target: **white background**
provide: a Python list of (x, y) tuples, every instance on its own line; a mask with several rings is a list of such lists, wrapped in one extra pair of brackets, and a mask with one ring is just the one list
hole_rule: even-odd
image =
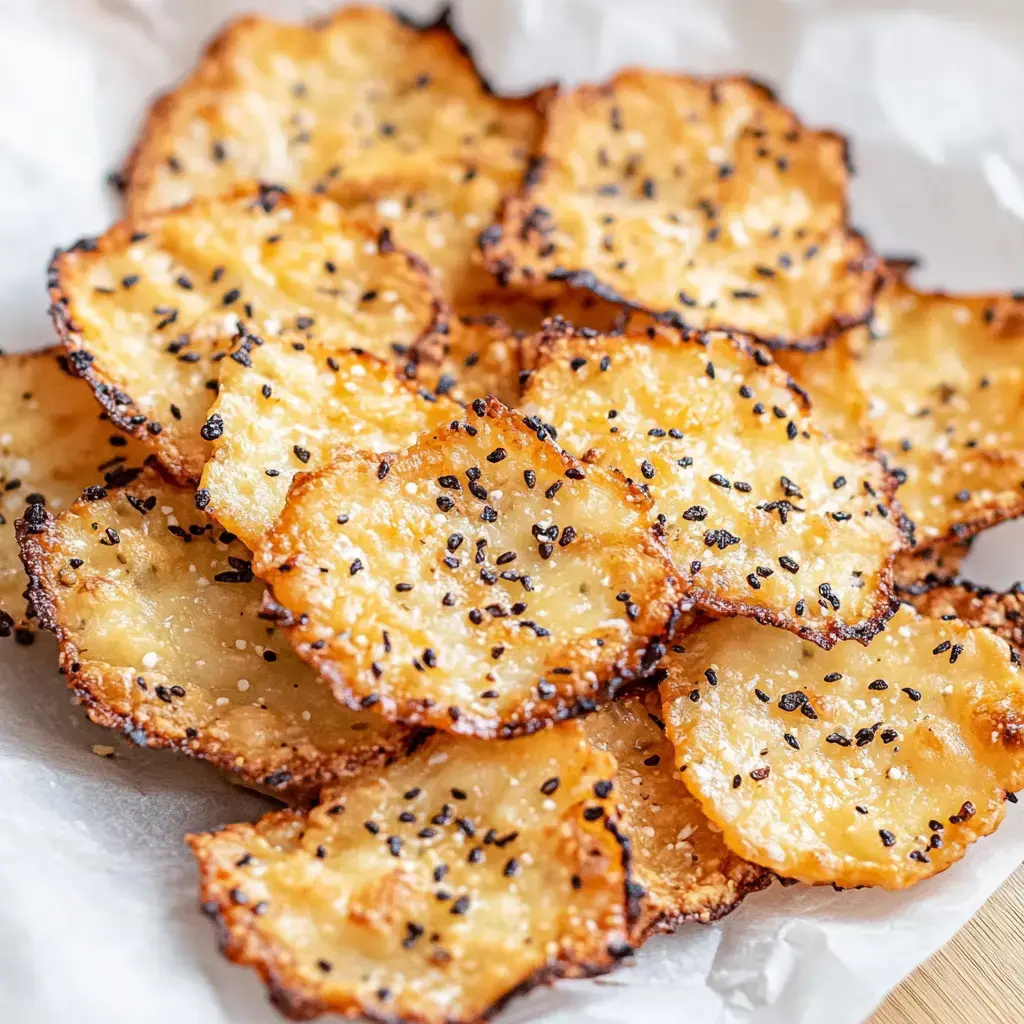
[[(524, 89), (548, 80), (596, 78), (629, 62), (702, 71), (747, 70), (775, 84), (808, 122), (839, 127), (855, 139), (854, 219), (882, 252), (917, 253), (926, 260), (918, 281), (950, 289), (1024, 288), (1024, 6), (1016, 0), (864, 0), (462, 0), (455, 18), (490, 76), (502, 88)], [(259, 814), (266, 802), (231, 787), (201, 765), (131, 748), (83, 721), (53, 670), (53, 644), (44, 636), (30, 651), (0, 644), (0, 1019), (11, 1024), (263, 1024), (275, 1020), (253, 975), (223, 963), (214, 952), (213, 930), (195, 913), (196, 877), (182, 834)], [(120, 164), (150, 95), (186, 71), (203, 39), (231, 15), (253, 9), (296, 18), (328, 4), (223, 0), (0, 0), (0, 346), (12, 350), (49, 344), (44, 270), (51, 248), (103, 229), (116, 215), (116, 202), (103, 177)], [(654, 1021), (852, 1024), (866, 1016), (888, 988), (950, 935), (1019, 862), (1024, 844), (1022, 809), (1012, 808), (1004, 828), (947, 873), (904, 894), (775, 888), (753, 897), (723, 923), (651, 942), (633, 968), (595, 982), (564, 984), (516, 1003), (501, 1019), (513, 1023), (547, 1012), (546, 1023)], [(1024, 574), (1024, 530), (1012, 525), (989, 532), (977, 545), (968, 570), (977, 581), (1003, 587)], [(94, 742), (119, 744), (116, 760), (97, 759), (90, 750)], [(434, 5), (422, 0), (405, 7), (423, 13)]]

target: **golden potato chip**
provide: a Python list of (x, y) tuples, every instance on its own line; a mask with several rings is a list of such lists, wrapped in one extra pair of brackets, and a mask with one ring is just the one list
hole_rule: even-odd
[(557, 442), (587, 461), (617, 468), (652, 497), (665, 542), (694, 604), (716, 615), (746, 615), (796, 632), (827, 648), (842, 638), (871, 639), (896, 607), (892, 591), (892, 560), (902, 541), (902, 517), (891, 503), (892, 480), (878, 461), (820, 433), (807, 415), (804, 395), (772, 364), (770, 356), (726, 335), (654, 329), (645, 334), (591, 337), (552, 325), (542, 344), (541, 364), (526, 381), (522, 409), (557, 428)]
[(424, 438), (398, 455), (345, 454), (321, 472), (298, 478), (282, 514), (256, 554), (255, 572), (270, 583), (297, 653), (330, 680), (338, 699), (354, 708), (371, 706), (388, 718), (486, 737), (532, 732), (548, 722), (591, 710), (625, 683), (648, 674), (665, 652), (663, 640), (684, 614), (671, 563), (650, 525), (648, 500), (606, 469), (585, 468), (530, 431), (544, 429), (490, 400), (477, 399), (463, 420)]
[(444, 346), (445, 355), (438, 367), (421, 367), (418, 380), (422, 385), (465, 404), (479, 397), (493, 396), (508, 406), (515, 406), (519, 402), (523, 338), (519, 332), (512, 331), (498, 316), (453, 318)]
[(194, 492), (166, 482), (150, 469), (122, 490), (91, 489), (55, 520), (42, 511), (18, 525), (23, 554), (31, 576), (30, 595), (43, 625), (57, 633), (62, 670), (93, 722), (123, 731), (136, 744), (175, 749), (210, 762), (244, 780), (287, 793), (308, 790), (404, 749), (411, 734), (370, 713), (353, 712), (336, 703), (326, 685), (293, 655), (274, 624), (257, 617), (264, 588), (253, 578), (249, 552), (194, 509)]
[(993, 831), (1003, 818), (1006, 794), (1024, 786), (1024, 686), (1006, 643), (991, 632), (956, 622), (922, 618), (905, 605), (868, 647), (844, 642), (828, 653), (785, 632), (740, 619), (720, 620), (687, 636), (685, 653), (666, 662), (668, 677), (662, 685), (664, 716), (683, 779), (734, 853), (783, 875), (806, 882), (899, 889), (936, 873), (960, 859), (974, 840)]
[(868, 342), (868, 329), (854, 328), (833, 341), (828, 347), (816, 351), (780, 350), (774, 353), (777, 362), (806, 391), (811, 402), (811, 413), (817, 425), (839, 439), (859, 448), (869, 448), (875, 443), (869, 419), (870, 399), (862, 389), (858, 373), (858, 359)]
[(243, 360), (225, 360), (221, 365), (218, 396), (208, 415), (223, 426), (204, 471), (195, 502), (251, 548), (256, 548), (284, 506), (290, 483), (298, 471), (312, 471), (330, 462), (335, 454), (346, 450), (395, 451), (414, 443), (419, 434), (458, 419), (464, 410), (455, 402), (417, 391), (411, 384), (396, 377), (389, 365), (360, 352), (338, 350), (330, 354), (312, 349), (298, 350), (276, 341), (258, 345), (242, 342)]
[(961, 565), (969, 552), (972, 541), (949, 541), (910, 551), (903, 551), (898, 554), (894, 566), (894, 579), (897, 590), (904, 599), (910, 593), (918, 593), (930, 589), (941, 582), (948, 582), (958, 577)]
[(657, 691), (620, 698), (581, 720), (590, 744), (616, 757), (615, 794), (631, 849), (633, 871), (637, 885), (644, 890), (639, 921), (634, 928), (634, 945), (654, 929), (668, 930), (684, 920), (695, 920), (707, 923), (728, 914), (749, 893), (766, 887), (772, 879), (770, 873), (736, 856), (724, 845), (717, 827), (712, 825), (678, 776), (673, 748), (665, 737)]
[(119, 224), (99, 239), (83, 241), (55, 257), (50, 274), (51, 312), (74, 372), (86, 379), (116, 425), (144, 440), (178, 483), (197, 482), (219, 428), (216, 421), (204, 423), (216, 389), (217, 366), (240, 336), (282, 337), (297, 345), (363, 349), (382, 358), (397, 358), (411, 370), (418, 358), (438, 358), (435, 330), (444, 326), (448, 313), (437, 286), (420, 260), (395, 248), (388, 234), (347, 218), (332, 202), (260, 186), (220, 200), (200, 202), (172, 213)]
[(561, 94), (549, 104), (539, 163), (527, 174), (521, 193), (506, 204), (501, 222), (481, 238), (491, 266), (503, 280), (549, 294), (553, 286), (590, 290), (607, 299), (651, 312), (673, 326), (734, 328), (752, 333), (774, 347), (818, 348), (841, 330), (868, 319), (876, 283), (876, 262), (862, 237), (848, 228), (846, 217), (846, 141), (835, 134), (808, 129), (764, 87), (741, 78), (698, 79), (650, 71), (626, 70), (602, 86), (584, 86)]
[(945, 539), (966, 540), (984, 528), (1024, 512), (1024, 296), (955, 296), (917, 292), (899, 280), (891, 280), (879, 297), (875, 312), (873, 339), (857, 365), (862, 389), (871, 399), (871, 426), (894, 468), (906, 476), (897, 496), (915, 525), (916, 544), (929, 546)]
[(260, 179), (304, 191), (329, 191), (338, 181), (364, 181), (407, 171), (418, 172), (454, 160), (501, 174), (518, 174), (536, 146), (541, 126), (538, 106), (544, 94), (514, 99), (495, 96), (481, 79), (469, 55), (445, 20), (420, 29), (381, 9), (353, 7), (303, 27), (252, 16), (231, 23), (211, 45), (189, 78), (154, 104), (125, 174), (129, 212), (134, 216), (227, 192), (240, 180)]
[(380, 777), (326, 791), (319, 806), (307, 815), (287, 811), (187, 839), (200, 865), (203, 908), (218, 920), (227, 957), (258, 969), (279, 1009), (298, 1020), (330, 1012), (381, 1020), (444, 1024), (481, 1021), (514, 995), (551, 979), (602, 974), (629, 951), (628, 930), (635, 913), (630, 887), (628, 843), (620, 837), (615, 807), (614, 758), (589, 746), (574, 722), (502, 745), (435, 734), (411, 757), (386, 768)]
[(27, 584), (15, 534), (15, 520), (27, 512), (26, 503), (40, 508), (29, 516), (41, 516), (43, 504), (56, 512), (68, 505), (89, 485), (127, 481), (141, 466), (146, 454), (135, 442), (123, 436), (97, 409), (89, 389), (61, 368), (59, 349), (0, 355), (0, 638), (13, 635), (19, 643), (32, 643), (32, 621), (23, 596)]
[(958, 618), (968, 626), (989, 628), (1008, 643), (1019, 662), (1019, 651), (1024, 650), (1024, 584), (1017, 582), (1007, 591), (999, 592), (964, 581), (954, 583), (938, 584), (906, 598), (921, 614), (940, 619)]

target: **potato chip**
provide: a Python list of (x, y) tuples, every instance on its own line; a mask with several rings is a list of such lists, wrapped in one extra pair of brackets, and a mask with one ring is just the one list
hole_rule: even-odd
[(602, 974), (629, 951), (628, 929), (635, 911), (630, 893), (628, 844), (620, 836), (615, 808), (614, 758), (589, 746), (574, 722), (532, 736), (500, 744), (435, 735), (410, 757), (387, 768), (380, 776), (325, 792), (320, 805), (307, 816), (290, 811), (268, 815), (255, 825), (235, 824), (215, 833), (187, 837), (200, 866), (203, 908), (219, 921), (225, 955), (260, 972), (280, 1010), (299, 1020), (325, 1012), (436, 1024), (481, 1021), (513, 995), (554, 978)]
[(350, 219), (329, 201), (262, 187), (162, 215), (117, 225), (100, 239), (83, 241), (55, 257), (50, 274), (52, 314), (73, 371), (87, 380), (116, 425), (144, 440), (178, 483), (197, 482), (219, 428), (216, 422), (204, 422), (216, 391), (217, 366), (241, 334), (284, 338), (299, 345), (362, 349), (413, 367), (418, 358), (439, 358), (434, 330), (443, 328), (448, 313), (435, 283), (421, 261), (395, 248), (388, 234)]
[(811, 352), (798, 350), (780, 350), (774, 353), (777, 362), (806, 391), (811, 402), (811, 413), (817, 425), (839, 439), (859, 448), (869, 448), (875, 443), (869, 418), (870, 400), (862, 388), (858, 374), (858, 359), (868, 342), (868, 329), (856, 328), (841, 335), (826, 348)]
[(22, 596), (27, 584), (15, 534), (15, 520), (26, 512), (26, 503), (43, 504), (56, 511), (67, 506), (89, 485), (126, 480), (142, 465), (146, 452), (114, 428), (104, 416), (99, 415), (89, 389), (62, 369), (57, 348), (37, 352), (0, 355), (0, 638), (13, 635), (18, 642), (31, 644), (33, 623)]
[(583, 289), (655, 314), (674, 326), (735, 328), (750, 332), (774, 347), (819, 348), (841, 330), (868, 319), (876, 283), (875, 259), (863, 239), (846, 223), (847, 142), (834, 134), (808, 129), (764, 87), (740, 78), (703, 79), (628, 69), (601, 86), (585, 86), (563, 93), (550, 103), (540, 161), (526, 177), (523, 191), (505, 206), (502, 222), (481, 239), (491, 266), (503, 280), (548, 294), (553, 286)]
[(902, 541), (902, 517), (891, 504), (892, 480), (877, 461), (819, 432), (807, 415), (804, 395), (772, 364), (770, 356), (726, 335), (653, 329), (646, 334), (590, 337), (553, 325), (543, 342), (540, 365), (526, 383), (522, 409), (557, 428), (558, 443), (587, 461), (617, 468), (652, 497), (666, 544), (694, 604), (717, 615), (747, 615), (794, 631), (826, 648), (845, 637), (866, 641), (880, 629), (897, 604), (892, 594), (892, 560)]
[(937, 584), (912, 595), (907, 599), (921, 614), (940, 619), (958, 618), (968, 626), (989, 628), (1008, 643), (1019, 661), (1019, 654), (1024, 648), (1024, 584), (1017, 582), (1007, 591), (1000, 592), (962, 580), (955, 583)]
[(941, 871), (962, 857), (972, 841), (993, 831), (1003, 818), (1006, 794), (1024, 786), (1024, 685), (1005, 642), (989, 631), (954, 622), (922, 618), (905, 605), (868, 647), (844, 642), (828, 653), (789, 634), (741, 619), (716, 621), (686, 638), (686, 652), (665, 664), (669, 676), (662, 685), (664, 716), (683, 779), (734, 853), (783, 875), (806, 882), (899, 889)]
[(417, 381), (423, 386), (466, 405), (475, 398), (492, 396), (510, 407), (519, 402), (523, 338), (521, 332), (512, 331), (499, 316), (457, 317), (451, 322), (449, 334), (445, 338), (443, 360), (435, 367), (421, 367)]
[(123, 731), (136, 744), (175, 749), (208, 761), (246, 781), (290, 794), (309, 790), (404, 749), (411, 735), (371, 713), (352, 712), (335, 702), (327, 686), (291, 653), (279, 630), (258, 615), (264, 588), (253, 578), (249, 552), (194, 509), (194, 492), (165, 482), (150, 469), (123, 490), (92, 489), (55, 520), (41, 510), (19, 526), (23, 554), (31, 576), (30, 595), (43, 625), (57, 633), (62, 670), (93, 722)]
[(581, 720), (590, 744), (613, 755), (616, 761), (615, 792), (623, 818), (623, 829), (630, 841), (634, 879), (644, 891), (640, 917), (634, 930), (634, 945), (654, 929), (668, 930), (686, 919), (708, 923), (732, 911), (746, 895), (770, 885), (770, 873), (736, 856), (723, 843), (718, 829), (709, 822), (696, 799), (689, 794), (676, 769), (674, 751), (665, 736), (657, 691), (620, 698)]
[(984, 528), (1024, 512), (1024, 296), (954, 296), (918, 292), (898, 280), (889, 281), (876, 306), (873, 337), (857, 366), (862, 389), (871, 399), (871, 425), (891, 464), (907, 477), (898, 492), (899, 500), (914, 523), (917, 545), (930, 545), (945, 539), (966, 540)]
[(292, 480), (298, 471), (312, 471), (330, 462), (336, 453), (349, 450), (378, 452), (399, 450), (415, 442), (420, 433), (437, 428), (460, 417), (463, 411), (456, 402), (422, 393), (406, 381), (398, 379), (388, 365), (365, 354), (340, 350), (330, 354), (315, 350), (298, 350), (277, 341), (259, 345), (243, 344), (244, 360), (225, 360), (221, 365), (219, 394), (208, 415), (222, 424), (196, 498), (198, 504), (252, 549), (258, 545), (282, 509)]
[(346, 454), (321, 472), (298, 478), (282, 514), (256, 554), (255, 572), (270, 583), (297, 652), (329, 679), (339, 700), (354, 708), (371, 706), (388, 718), (485, 737), (530, 733), (551, 721), (591, 710), (625, 683), (648, 674), (665, 652), (663, 640), (683, 615), (673, 567), (649, 523), (649, 501), (607, 469), (586, 468), (530, 432), (544, 428), (509, 411), (495, 400), (477, 399), (463, 422), (435, 432), (398, 455)]
[(514, 99), (497, 97), (489, 90), (445, 18), (423, 29), (411, 25), (384, 10), (351, 7), (304, 27), (252, 16), (233, 22), (214, 40), (190, 77), (154, 104), (125, 174), (129, 211), (134, 216), (227, 192), (241, 179), (272, 181), (300, 191), (328, 191), (338, 182), (365, 181), (458, 161), (503, 175), (519, 173), (536, 146), (541, 126), (538, 106), (545, 94)]
[(960, 567), (970, 550), (972, 541), (949, 541), (910, 551), (899, 552), (894, 565), (894, 579), (898, 593), (905, 598), (908, 593), (918, 593), (930, 589), (941, 582), (948, 582), (959, 576)]

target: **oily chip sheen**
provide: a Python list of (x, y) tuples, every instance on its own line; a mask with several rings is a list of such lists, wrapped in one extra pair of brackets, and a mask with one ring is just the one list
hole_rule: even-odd
[(897, 496), (915, 526), (916, 543), (921, 547), (947, 539), (966, 540), (984, 528), (1024, 513), (1024, 298), (1006, 295), (956, 296), (919, 292), (893, 279), (881, 293), (875, 310), (873, 338), (857, 365), (861, 386), (871, 403), (870, 427), (894, 469), (906, 476)]
[(629, 951), (627, 934), (634, 915), (626, 841), (621, 838), (615, 808), (615, 759), (589, 746), (576, 723), (567, 723), (526, 738), (498, 744), (434, 734), (419, 751), (370, 778), (326, 791), (318, 807), (307, 815), (285, 812), (187, 838), (200, 865), (203, 908), (219, 921), (225, 955), (260, 972), (278, 1008), (298, 1020), (326, 1012), (424, 1024), (470, 1024), (492, 1014), (512, 995), (555, 978), (602, 974)]
[(205, 420), (217, 388), (218, 364), (248, 333), (310, 347), (357, 348), (398, 363), (411, 375), (418, 361), (439, 358), (439, 342), (433, 332), (445, 325), (448, 313), (435, 282), (420, 260), (396, 249), (388, 233), (351, 219), (330, 201), (260, 186), (168, 213), (121, 223), (96, 240), (85, 240), (55, 257), (50, 270), (51, 313), (73, 372), (85, 378), (116, 425), (146, 442), (175, 481), (196, 484), (220, 427)]
[[(88, 387), (71, 377), (61, 365), (58, 349), (0, 356), (0, 638), (13, 635), (20, 643), (31, 643), (33, 625), (23, 597), (27, 583), (15, 534), (15, 520), (26, 514), (41, 516), (43, 506), (56, 512), (68, 506), (89, 485), (128, 480), (144, 462), (145, 451), (100, 415)], [(27, 513), (28, 503), (40, 511)]]
[(805, 397), (764, 353), (728, 336), (650, 328), (649, 333), (590, 337), (552, 326), (543, 342), (538, 367), (526, 383), (522, 408), (556, 429), (558, 443), (586, 461), (617, 469), (652, 497), (666, 544), (694, 603), (714, 614), (747, 616), (792, 630), (826, 647), (844, 638), (871, 639), (897, 606), (892, 594), (892, 560), (903, 541), (902, 518), (891, 502), (892, 480), (878, 461), (820, 432), (807, 414)]
[(497, 402), (478, 399), (462, 421), (425, 437), (397, 455), (346, 454), (322, 471), (299, 478), (277, 523), (257, 552), (255, 572), (269, 582), (296, 651), (330, 681), (338, 699), (352, 707), (372, 707), (388, 718), (484, 737), (505, 737), (534, 731), (551, 721), (587, 712), (627, 682), (648, 674), (665, 652), (664, 638), (684, 615), (671, 563), (650, 525), (648, 500), (618, 477), (599, 467), (586, 468), (531, 432), (532, 426)]
[(747, 894), (770, 885), (772, 874), (734, 855), (679, 778), (672, 746), (665, 737), (657, 691), (620, 698), (582, 719), (583, 728), (592, 745), (613, 755), (617, 763), (615, 794), (623, 819), (623, 829), (629, 838), (636, 884), (643, 889), (640, 918), (633, 931), (636, 944), (653, 930), (670, 930), (682, 921), (712, 922), (733, 910)]
[(1024, 786), (1024, 686), (1005, 642), (986, 629), (972, 629), (959, 622), (923, 618), (904, 605), (869, 646), (846, 642), (826, 653), (788, 633), (741, 619), (719, 620), (686, 637), (686, 652), (666, 663), (668, 676), (661, 686), (665, 721), (683, 779), (734, 852), (785, 877), (846, 887), (873, 885), (900, 890), (959, 861), (973, 841), (993, 831), (1003, 818), (1006, 794)]
[(517, 175), (535, 149), (541, 126), (538, 106), (544, 94), (514, 99), (498, 97), (489, 91), (446, 19), (421, 29), (377, 8), (350, 7), (308, 25), (291, 25), (252, 15), (233, 22), (214, 40), (190, 77), (154, 104), (125, 174), (129, 212), (136, 216), (227, 192), (240, 180), (260, 179), (304, 191), (326, 192), (341, 184), (407, 173), (427, 173), (441, 163), (458, 161), (501, 176)]
[(256, 548), (284, 506), (289, 486), (297, 472), (317, 470), (342, 451), (396, 451), (415, 442), (419, 434), (458, 419), (464, 410), (455, 402), (418, 391), (409, 383), (396, 377), (391, 366), (363, 353), (340, 349), (330, 354), (314, 349), (296, 350), (289, 345), (270, 340), (260, 345), (242, 343), (243, 361), (225, 360), (221, 363), (218, 394), (208, 416), (223, 425), (203, 474), (196, 502), (251, 548)]
[(553, 287), (583, 289), (655, 314), (674, 326), (733, 328), (752, 333), (774, 347), (818, 348), (842, 329), (867, 320), (876, 283), (875, 260), (863, 239), (846, 223), (846, 140), (830, 133), (808, 129), (764, 87), (742, 78), (699, 79), (650, 71), (627, 70), (603, 84), (563, 92), (549, 104), (539, 163), (527, 176), (521, 193), (506, 204), (501, 224), (484, 234), (483, 244), (493, 270), (508, 283), (549, 293)]
[(264, 587), (253, 578), (249, 552), (194, 509), (194, 492), (165, 482), (149, 469), (124, 489), (93, 488), (55, 520), (47, 514), (31, 517), (18, 527), (24, 556), (31, 578), (30, 595), (43, 625), (57, 633), (62, 671), (93, 722), (120, 730), (138, 745), (171, 748), (208, 761), (237, 777), (292, 796), (403, 751), (410, 734), (368, 712), (352, 712), (336, 702), (323, 682), (292, 654), (279, 630), (258, 615)]

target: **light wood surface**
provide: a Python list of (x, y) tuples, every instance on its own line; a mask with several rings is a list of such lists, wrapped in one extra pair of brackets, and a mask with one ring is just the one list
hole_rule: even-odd
[(1018, 1024), (1024, 1020), (1024, 869), (1023, 865), (990, 899), (976, 916), (941, 950), (904, 980), (890, 995), (870, 1020), (868, 1024)]

